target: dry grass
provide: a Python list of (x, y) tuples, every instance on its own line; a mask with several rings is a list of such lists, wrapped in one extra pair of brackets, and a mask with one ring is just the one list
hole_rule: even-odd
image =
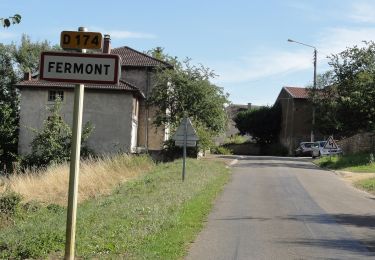
[[(152, 168), (154, 164), (150, 158), (143, 156), (138, 156), (119, 155), (100, 159), (94, 159), (83, 161), (80, 165), (79, 188), (79, 193), (78, 200), (81, 202), (87, 199), (101, 195), (108, 194), (118, 185), (131, 179), (136, 177)], [(64, 206), (67, 204), (69, 165), (67, 164), (52, 166), (43, 171), (30, 171), (23, 174), (12, 175), (10, 178), (0, 180), (0, 193), (6, 190), (10, 190), (20, 194), (24, 197), (24, 202), (33, 201), (37, 201), (46, 204), (54, 203)]]

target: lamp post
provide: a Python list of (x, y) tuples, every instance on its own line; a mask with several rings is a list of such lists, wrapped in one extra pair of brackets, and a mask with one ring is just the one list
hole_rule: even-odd
[(316, 92), (317, 76), (316, 72), (317, 70), (317, 51), (316, 47), (300, 42), (290, 39), (288, 39), (288, 42), (291, 42), (303, 45), (314, 49), (314, 71), (313, 84), (313, 88), (312, 113), (312, 121), (311, 138), (311, 142), (314, 142), (314, 137), (315, 119), (315, 96)]

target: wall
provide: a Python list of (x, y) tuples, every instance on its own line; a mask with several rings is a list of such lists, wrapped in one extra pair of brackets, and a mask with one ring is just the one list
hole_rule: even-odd
[(360, 133), (348, 138), (342, 140), (338, 142), (339, 147), (343, 149), (343, 153), (346, 154), (351, 154), (361, 152), (368, 152), (370, 151), (375, 152), (375, 133), (371, 133), (365, 132), (367, 133)]
[[(138, 136), (138, 146), (146, 148), (151, 151), (156, 150), (160, 150), (163, 148), (163, 144), (165, 140), (165, 131), (164, 127), (155, 127), (153, 124), (156, 108), (154, 107), (147, 108), (145, 100), (141, 100), (139, 108)], [(122, 74), (122, 78), (126, 81), (134, 85), (142, 91), (147, 98), (151, 93), (152, 87), (155, 83), (154, 74), (152, 69), (132, 67), (123, 67)]]
[[(87, 143), (94, 151), (102, 153), (112, 153), (120, 151), (129, 152), (131, 144), (132, 108), (133, 96), (129, 93), (118, 91), (98, 91), (85, 89), (83, 116), (83, 125), (89, 120), (95, 127)], [(54, 104), (47, 101), (48, 90), (44, 89), (29, 89), (23, 88), (21, 92), (20, 108), (21, 106), (20, 116), (19, 153), (24, 155), (31, 151), (30, 145), (34, 135), (28, 128), (34, 128), (38, 129), (42, 127), (44, 121), (47, 117), (46, 106)], [(64, 89), (64, 98), (62, 110), (61, 112), (65, 121), (71, 126), (72, 119), (74, 98), (74, 93), (73, 89)]]
[[(280, 137), (280, 143), (287, 147), (290, 155), (293, 154), (294, 150), (299, 144), (301, 142), (311, 141), (312, 115), (312, 108), (310, 104), (307, 99), (299, 99), (293, 98), (283, 89), (278, 98), (278, 102), (280, 102), (282, 109), (282, 119)], [(315, 140), (319, 140), (323, 137), (317, 133), (315, 133)]]

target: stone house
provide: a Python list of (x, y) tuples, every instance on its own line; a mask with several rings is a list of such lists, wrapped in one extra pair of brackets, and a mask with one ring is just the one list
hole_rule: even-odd
[[(306, 88), (296, 87), (286, 87), (288, 86), (282, 88), (275, 102), (281, 104), (282, 114), (280, 137), (279, 136), (280, 143), (287, 147), (289, 154), (293, 154), (294, 150), (298, 145), (301, 142), (305, 141), (309, 142), (311, 140), (312, 120), (312, 106), (308, 99), (308, 92)], [(318, 133), (314, 133), (315, 137), (315, 141), (322, 137)]]
[[(83, 115), (83, 124), (89, 120), (94, 126), (94, 130), (88, 141), (88, 146), (97, 153), (102, 154), (121, 152), (135, 153), (136, 152), (147, 151), (151, 153), (161, 151), (163, 143), (168, 137), (168, 129), (161, 127), (157, 128), (152, 124), (155, 113), (155, 108), (146, 106), (146, 100), (149, 96), (155, 80), (154, 75), (155, 69), (159, 66), (170, 68), (173, 67), (169, 64), (128, 47), (123, 47), (111, 49), (110, 39), (105, 37), (104, 42), (104, 53), (119, 54), (121, 61), (121, 76), (119, 84), (111, 85), (105, 85), (85, 84)], [(62, 98), (62, 116), (67, 123), (71, 125), (74, 99), (74, 84), (58, 82), (43, 81), (26, 73), (24, 80), (16, 85), (20, 92), (20, 112), (19, 153), (24, 155), (31, 151), (30, 144), (33, 138), (33, 133), (28, 128), (40, 128), (44, 120), (48, 118), (46, 107), (53, 104), (57, 97)]]

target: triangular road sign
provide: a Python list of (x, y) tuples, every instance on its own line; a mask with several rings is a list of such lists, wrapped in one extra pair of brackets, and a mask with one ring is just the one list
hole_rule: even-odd
[(338, 149), (338, 147), (332, 136), (330, 136), (327, 140), (324, 146), (324, 149)]
[(193, 126), (192, 125), (191, 120), (188, 118), (184, 118), (181, 123), (177, 129), (175, 134), (173, 135), (172, 139), (176, 141), (184, 141), (185, 128), (185, 124), (186, 122), (187, 136), (187, 141), (198, 141), (199, 139)]

